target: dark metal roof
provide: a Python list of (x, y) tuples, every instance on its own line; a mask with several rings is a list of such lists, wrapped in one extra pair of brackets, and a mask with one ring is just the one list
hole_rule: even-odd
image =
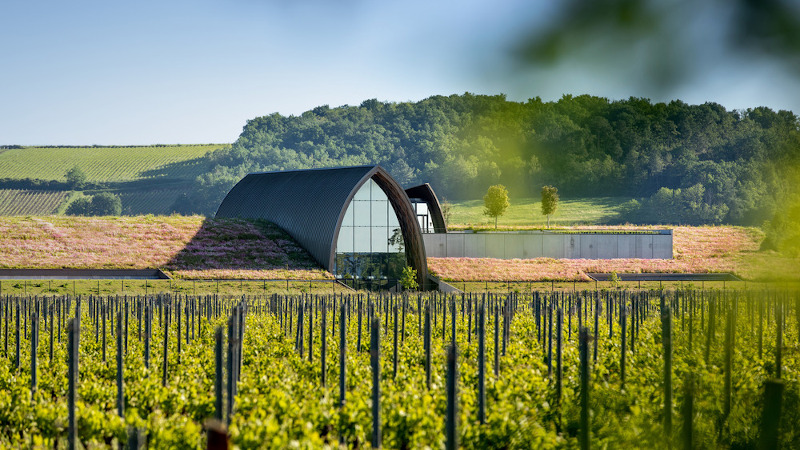
[(349, 202), (361, 186), (371, 178), (385, 191), (397, 215), (406, 245), (407, 264), (417, 269), (419, 286), (424, 286), (427, 279), (427, 266), (423, 241), (413, 208), (401, 186), (380, 166), (356, 166), (354, 167), (332, 168), (256, 173), (245, 176), (227, 195), (219, 207), (216, 218), (234, 217), (266, 220), (277, 225), (288, 233), (316, 259), (326, 270), (332, 270), (339, 230)]
[(440, 203), (430, 184), (426, 183), (424, 184), (408, 188), (405, 191), (409, 198), (417, 198), (426, 202), (430, 214), (434, 225), (434, 231), (437, 233), (446, 233), (447, 229)]

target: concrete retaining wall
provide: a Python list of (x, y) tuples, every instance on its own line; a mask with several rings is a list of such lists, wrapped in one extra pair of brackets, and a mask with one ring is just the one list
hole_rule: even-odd
[(505, 232), (487, 232), (481, 233), (469, 232), (430, 233), (422, 235), (427, 257), (455, 257), (517, 259), (529, 259), (541, 257), (575, 259), (603, 259), (626, 258), (655, 259), (672, 259), (673, 236), (671, 230), (657, 230), (652, 232), (642, 233), (556, 233), (545, 231)]

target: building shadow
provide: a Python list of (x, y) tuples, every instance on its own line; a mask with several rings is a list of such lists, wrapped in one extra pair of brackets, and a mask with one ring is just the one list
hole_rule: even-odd
[(185, 246), (169, 260), (165, 266), (165, 270), (187, 272), (189, 278), (202, 278), (229, 279), (252, 278), (252, 276), (243, 276), (245, 271), (272, 271), (274, 275), (283, 278), (294, 278), (291, 273), (296, 273), (298, 278), (306, 278), (308, 271), (325, 272), (304, 248), (300, 246), (284, 231), (272, 223), (260, 220), (228, 219), (214, 219), (206, 218), (195, 234)]

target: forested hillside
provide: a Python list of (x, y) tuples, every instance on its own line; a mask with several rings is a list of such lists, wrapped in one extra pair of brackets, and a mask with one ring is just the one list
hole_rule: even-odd
[(533, 197), (545, 183), (556, 186), (563, 198), (591, 196), (623, 196), (639, 198), (626, 204), (624, 220), (647, 222), (758, 224), (772, 217), (781, 195), (791, 188), (784, 181), (799, 161), (798, 117), (791, 112), (759, 107), (742, 111), (729, 111), (717, 104), (689, 105), (678, 100), (665, 104), (637, 98), (616, 101), (590, 96), (565, 96), (557, 102), (543, 102), (538, 97), (524, 103), (508, 101), (504, 96), (465, 95), (435, 96), (416, 103), (387, 103), (367, 99), (360, 106), (318, 107), (297, 116), (284, 117), (278, 113), (250, 120), (233, 146), (210, 153), (212, 171), (197, 178), (198, 189), (175, 205), (180, 211), (212, 213), (230, 187), (248, 172), (363, 164), (380, 164), (405, 186), (429, 181), (440, 195), (453, 200), (480, 198), (490, 184), (501, 183), (508, 186), (512, 197)]

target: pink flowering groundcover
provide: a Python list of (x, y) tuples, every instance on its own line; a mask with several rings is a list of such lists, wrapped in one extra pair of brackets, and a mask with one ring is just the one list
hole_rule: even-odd
[(595, 272), (640, 273), (698, 273), (729, 272), (745, 279), (758, 281), (773, 280), (800, 280), (800, 260), (781, 256), (773, 252), (758, 251), (764, 236), (759, 228), (725, 226), (679, 227), (660, 227), (618, 226), (610, 227), (590, 226), (579, 229), (604, 230), (638, 230), (671, 228), (673, 232), (673, 259), (608, 259), (604, 260), (540, 258), (507, 260), (486, 258), (427, 258), (430, 271), (445, 280), (460, 281), (588, 281), (587, 273)]
[(231, 219), (217, 220), (196, 216), (74, 217), (0, 217), (0, 268), (129, 268), (133, 269), (160, 268), (176, 278), (239, 279), (310, 279), (331, 278), (330, 274), (319, 267), (305, 250), (300, 247), (285, 233), (275, 226), (265, 222), (255, 222)]

